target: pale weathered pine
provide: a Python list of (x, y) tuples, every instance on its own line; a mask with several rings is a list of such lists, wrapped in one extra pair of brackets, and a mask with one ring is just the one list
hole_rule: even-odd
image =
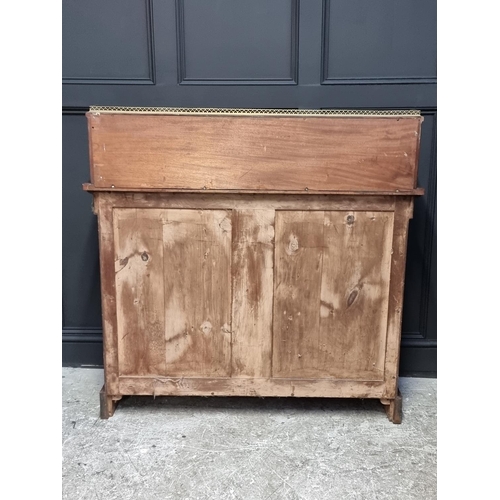
[(298, 377), (315, 378), (318, 374), (315, 359), (316, 358), (319, 333), (319, 310), (321, 287), (324, 212), (282, 211), (276, 213), (275, 270), (273, 348), (273, 377)]
[(335, 377), (341, 379), (359, 379), (384, 380), (384, 367), (393, 220), (392, 213), (327, 211), (326, 212), (277, 212), (275, 318), (273, 376)]
[(413, 212), (413, 198), (405, 198), (397, 201), (394, 216), (394, 229), (392, 241), (392, 253), (389, 298), (389, 304), (387, 334), (385, 365), (386, 393), (384, 397), (391, 398), (395, 398), (398, 390), (398, 376), (401, 336), (402, 311), (404, 292), (404, 284), (409, 220), (412, 216)]
[(117, 316), (120, 375), (166, 375), (164, 278), (163, 267), (163, 223), (158, 210), (136, 209), (114, 209), (115, 248), (116, 249), (115, 274), (117, 305)]
[(165, 326), (166, 358), (166, 373), (170, 376), (196, 376), (217, 377), (230, 375), (231, 333), (231, 212), (219, 210), (183, 210), (169, 209), (163, 211), (164, 223), (163, 236), (164, 254)]
[(233, 210), (232, 283), (233, 287), (232, 310), (232, 377), (271, 377), (273, 306), (274, 233), (275, 210), (247, 210)]
[(384, 379), (385, 340), (386, 335), (393, 221), (393, 213), (384, 212), (326, 211), (324, 219), (322, 282), (321, 287), (319, 340), (317, 361), (318, 375), (335, 377), (342, 379)]
[(268, 396), (285, 397), (330, 397), (363, 398), (381, 398), (384, 391), (384, 381), (323, 379), (283, 378), (255, 378), (241, 377), (231, 378), (195, 377), (120, 377), (120, 390), (123, 394), (136, 395), (153, 395), (157, 396), (166, 395), (227, 396), (255, 396), (264, 397)]
[(394, 211), (396, 196), (379, 196), (375, 195), (359, 196), (350, 195), (300, 194), (261, 194), (235, 193), (231, 194), (197, 193), (199, 194), (179, 192), (172, 193), (140, 192), (108, 192), (104, 193), (107, 201), (115, 207), (126, 208), (153, 208), (160, 209), (169, 208), (203, 210), (226, 210), (230, 209), (239, 210), (298, 210), (302, 211), (331, 210), (386, 211)]

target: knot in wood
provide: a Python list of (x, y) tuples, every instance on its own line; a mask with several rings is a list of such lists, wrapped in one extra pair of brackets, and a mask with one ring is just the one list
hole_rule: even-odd
[(292, 255), (298, 251), (299, 245), (298, 238), (293, 234), (291, 234), (289, 238), (289, 242), (287, 246), (286, 251), (288, 255)]
[(141, 255), (141, 259), (146, 262), (147, 261), (149, 260), (149, 257), (147, 253), (145, 252), (144, 251)]
[(354, 223), (355, 219), (353, 215), (348, 215), (346, 219), (346, 221), (348, 225), (352, 225)]
[(347, 307), (350, 307), (355, 301), (358, 296), (359, 292), (359, 289), (354, 288), (356, 289), (352, 290), (348, 297), (347, 302)]
[(208, 335), (212, 330), (212, 324), (208, 321), (204, 321), (200, 326), (201, 331), (205, 334)]
[(231, 233), (231, 231), (232, 225), (231, 220), (229, 217), (225, 217), (220, 223), (219, 226), (221, 229), (223, 233)]

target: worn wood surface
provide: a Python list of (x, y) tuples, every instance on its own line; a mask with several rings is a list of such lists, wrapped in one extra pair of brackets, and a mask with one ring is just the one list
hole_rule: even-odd
[(182, 395), (205, 396), (252, 396), (301, 397), (336, 397), (359, 398), (384, 398), (384, 381), (371, 381), (323, 379), (281, 378), (219, 378), (197, 377), (120, 377), (120, 392), (125, 395)]
[(397, 378), (407, 232), (413, 206), (412, 197), (378, 197), (204, 194), (170, 193), (95, 193), (95, 209), (99, 216), (106, 380), (105, 408), (114, 408), (113, 398), (128, 394), (183, 395), (246, 395), (267, 396), (376, 397), (388, 402), (389, 417), (398, 420)]
[(98, 223), (99, 243), (101, 290), (102, 315), (103, 325), (103, 349), (105, 384), (108, 395), (119, 395), (118, 380), (119, 371), (118, 350), (118, 334), (116, 306), (115, 267), (115, 249), (113, 223), (113, 206), (104, 194), (94, 194), (94, 207), (98, 212)]
[(412, 217), (413, 197), (421, 192), (416, 185), (421, 118), (216, 116), (122, 115), (88, 113), (92, 184), (84, 187), (94, 195), (99, 224), (104, 340), (105, 390), (101, 395), (101, 414), (110, 416), (117, 398), (127, 394), (355, 397), (380, 398), (393, 422), (401, 420), (401, 400), (397, 387), (408, 220)]
[(331, 117), (306, 117), (192, 116), (101, 114), (89, 114), (92, 155), (93, 183), (96, 187), (140, 188), (207, 189), (323, 190), (372, 191), (412, 190), (415, 186), (415, 172), (421, 117)]
[(301, 211), (284, 211), (276, 213), (275, 270), (273, 347), (273, 376), (280, 377), (288, 376), (313, 378), (318, 376), (317, 358), (320, 312), (321, 279), (322, 267), (324, 211), (311, 212)]
[(388, 417), (391, 422), (397, 424), (401, 424), (402, 420), (402, 396), (398, 388), (395, 398), (382, 403), (385, 405), (385, 410)]
[(233, 210), (232, 280), (233, 288), (232, 311), (232, 377), (271, 377), (272, 343), (273, 303), (274, 234), (275, 210)]
[[(90, 183), (84, 183), (82, 186), (84, 190), (89, 192), (128, 193), (152, 193), (156, 194), (167, 193), (190, 194), (188, 193), (205, 194), (209, 192), (212, 194), (263, 194), (268, 195), (279, 194), (283, 194), (284, 190), (263, 189), (213, 189), (207, 190), (206, 188), (198, 189), (154, 188), (140, 188), (110, 187), (98, 187)], [(406, 190), (397, 189), (387, 190), (364, 190), (360, 191), (348, 190), (331, 190), (325, 189), (319, 190), (307, 189), (297, 190), (286, 190), (286, 194), (293, 194), (306, 195), (310, 194), (321, 195), (331, 194), (343, 196), (353, 196), (357, 197), (374, 196), (419, 196), (424, 194), (424, 188), (417, 188)]]
[(114, 209), (115, 265), (115, 274), (117, 301), (117, 314), (119, 359), (120, 375), (144, 375), (151, 374), (162, 375), (166, 374), (164, 280), (163, 269), (163, 223), (158, 210), (132, 209)]
[(395, 206), (395, 196), (368, 196), (328, 195), (256, 194), (241, 193), (225, 194), (201, 193), (197, 194), (189, 193), (152, 193), (106, 192), (104, 195), (108, 203), (117, 208), (153, 208), (162, 209), (169, 208), (203, 210), (207, 209), (230, 210), (268, 210), (343, 210), (378, 211), (393, 211)]
[[(116, 248), (115, 271), (120, 375), (219, 376), (335, 378), (358, 380), (383, 380), (386, 360), (386, 338), (391, 264), (393, 212), (259, 210), (211, 210), (114, 208), (114, 237)], [(395, 341), (391, 338), (389, 362), (394, 372), (397, 362), (391, 347)], [(410, 213), (400, 215), (406, 220)]]
[(106, 389), (106, 384), (101, 389), (99, 394), (100, 400), (100, 419), (107, 419), (113, 416), (114, 413), (119, 400), (121, 399), (121, 395), (115, 399), (107, 394)]
[(342, 379), (360, 379), (383, 380), (393, 219), (392, 213), (327, 211), (307, 212), (288, 211), (276, 213), (276, 265), (274, 313), (273, 376), (334, 377)]
[[(392, 235), (394, 216), (392, 212), (271, 210), (267, 209), (215, 210), (114, 208), (115, 272), (119, 366), (119, 375), (197, 376), (292, 377), (380, 380), (397, 371), (399, 341), (391, 332), (399, 328), (396, 324), (386, 335), (389, 307), (389, 275), (400, 269), (401, 247), (392, 259), (395, 263), (391, 270)], [(407, 229), (404, 223), (410, 215), (407, 202), (405, 211), (399, 213), (396, 244), (405, 238)], [(392, 301), (401, 300), (394, 284)]]
[(393, 213), (349, 211), (327, 211), (324, 218), (322, 279), (319, 309), (320, 323), (317, 351), (310, 361), (317, 364), (318, 373), (344, 379), (370, 378), (383, 380), (384, 374), (385, 346), (386, 336), (393, 219)]
[(397, 395), (401, 335), (402, 313), (404, 293), (405, 272), (407, 251), (408, 229), (409, 220), (413, 213), (413, 198), (407, 198), (397, 201), (394, 214), (394, 228), (392, 242), (390, 285), (388, 296), (388, 319), (385, 364), (385, 376), (387, 385), (388, 397), (393, 398)]
[(231, 212), (218, 210), (198, 210), (114, 208), (114, 228), (116, 247), (115, 269), (118, 335), (119, 369), (120, 375), (190, 375), (221, 376), (230, 374), (231, 334)]
[(165, 332), (167, 363), (166, 370), (168, 375), (177, 376), (230, 376), (231, 336), (231, 241), (232, 227), (230, 211), (216, 210), (181, 210), (171, 209), (163, 211), (164, 223), (163, 236), (164, 252), (165, 322), (166, 327)]

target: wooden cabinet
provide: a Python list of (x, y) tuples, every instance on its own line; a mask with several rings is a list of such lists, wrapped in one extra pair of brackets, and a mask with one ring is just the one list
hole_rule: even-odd
[(378, 398), (383, 403), (392, 422), (401, 422), (401, 400), (397, 385), (408, 221), (412, 217), (413, 197), (423, 193), (416, 186), (421, 117), (418, 112), (358, 112), (228, 110), (95, 108), (88, 113), (91, 160), (91, 183), (83, 187), (92, 192), (99, 225), (104, 337), (105, 385), (101, 394), (101, 417), (110, 417), (118, 400), (125, 395), (217, 395)]

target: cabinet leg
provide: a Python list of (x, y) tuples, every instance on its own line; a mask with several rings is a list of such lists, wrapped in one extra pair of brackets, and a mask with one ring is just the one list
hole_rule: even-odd
[(393, 399), (384, 399), (380, 401), (384, 404), (386, 413), (388, 418), (392, 423), (397, 424), (401, 424), (402, 418), (402, 397), (400, 392), (398, 388), (396, 397)]
[(112, 396), (107, 395), (106, 390), (104, 385), (100, 392), (100, 419), (107, 419), (113, 416), (118, 401), (113, 399)]

